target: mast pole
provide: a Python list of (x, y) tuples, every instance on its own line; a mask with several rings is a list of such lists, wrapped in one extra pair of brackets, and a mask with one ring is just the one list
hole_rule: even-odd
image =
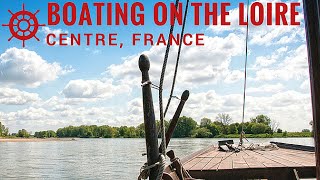
[[(166, 142), (165, 140), (166, 145), (165, 147), (167, 148), (172, 136), (173, 136), (174, 131), (178, 122), (180, 115), (183, 109), (185, 103), (189, 97), (189, 91), (187, 90), (185, 90), (182, 95), (180, 101), (180, 102), (172, 119), (171, 120), (165, 136), (166, 140)], [(164, 142), (161, 142), (161, 144), (159, 148), (159, 152), (162, 152), (162, 146)]]
[(315, 145), (316, 167), (317, 179), (320, 180), (320, 149), (319, 145), (320, 141), (320, 44), (319, 46), (320, 40), (320, 4), (318, 0), (303, 0), (304, 6), (305, 25), (306, 31), (306, 37), (308, 49), (308, 57), (310, 78), (311, 94), (313, 114), (313, 121), (314, 137)]
[[(142, 83), (143, 105), (144, 116), (145, 132), (146, 143), (147, 155), (147, 160), (148, 166), (153, 165), (158, 162), (159, 158), (159, 152), (158, 145), (157, 132), (155, 118), (151, 88), (151, 83), (148, 72), (150, 67), (150, 62), (147, 56), (145, 55), (141, 55), (139, 59), (139, 67), (142, 73)], [(154, 166), (156, 167), (151, 168), (150, 171), (149, 179), (151, 180), (155, 180), (157, 178), (158, 172), (158, 166)]]

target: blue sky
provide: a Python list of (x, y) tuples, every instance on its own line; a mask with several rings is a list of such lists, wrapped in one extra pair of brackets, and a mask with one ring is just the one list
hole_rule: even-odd
[[(11, 35), (7, 27), (0, 27), (0, 72), (0, 81), (2, 85), (0, 89), (0, 109), (1, 121), (9, 127), (12, 133), (22, 128), (32, 131), (57, 128), (69, 125), (92, 124), (106, 124), (114, 126), (127, 125), (137, 125), (143, 122), (140, 83), (140, 75), (137, 64), (138, 57), (143, 52), (151, 58), (151, 77), (154, 84), (158, 81), (164, 53), (164, 46), (130, 46), (131, 33), (151, 33), (155, 35), (162, 33), (166, 35), (169, 31), (169, 25), (158, 27), (151, 20), (154, 1), (140, 1), (144, 3), (146, 25), (141, 27), (131, 26), (67, 26), (63, 25), (40, 27), (37, 36), (40, 42), (33, 39), (26, 41), (26, 47), (22, 48), (21, 42), (14, 38), (10, 42), (6, 41)], [(248, 84), (246, 120), (259, 114), (266, 114), (279, 124), (282, 129), (293, 131), (299, 131), (304, 128), (310, 128), (311, 110), (310, 93), (303, 20), (301, 13), (298, 18), (301, 22), (301, 26), (264, 26), (254, 27), (250, 26), (248, 72)], [(217, 26), (193, 26), (193, 11), (190, 7), (185, 33), (204, 33), (206, 38), (204, 47), (191, 46), (182, 48), (181, 64), (175, 94), (179, 96), (185, 89), (190, 89), (191, 95), (183, 114), (192, 117), (199, 122), (201, 118), (206, 117), (213, 119), (219, 113), (229, 113), (232, 117), (234, 122), (240, 122), (241, 118), (242, 101), (245, 34), (245, 27), (237, 27), (237, 6), (240, 1), (231, 1), (229, 21), (233, 24), (227, 27)], [(44, 40), (48, 32), (57, 34), (64, 33), (118, 33), (119, 41), (125, 43), (123, 48), (103, 46), (83, 46), (51, 47), (46, 45)], [(23, 2), (27, 10), (34, 12), (39, 9), (37, 16), (40, 23), (47, 24), (47, 1), (15, 1), (1, 0), (0, 13), (0, 24), (7, 24), (11, 16), (7, 10), (14, 12), (20, 11)], [(173, 71), (174, 62), (177, 52), (177, 47), (172, 47), (169, 62), (165, 84), (165, 97), (167, 97)], [(167, 119), (171, 116), (178, 102), (174, 101), (171, 106)], [(158, 118), (157, 94), (154, 90), (155, 107)], [(85, 1), (75, 1), (78, 8)], [(176, 26), (175, 33), (180, 33), (181, 26)], [(61, 6), (68, 1), (58, 1)], [(263, 0), (262, 3), (279, 1), (269, 1)], [(131, 3), (135, 1), (118, 1)], [(168, 4), (172, 1), (163, 1)], [(301, 7), (297, 10), (302, 11)]]

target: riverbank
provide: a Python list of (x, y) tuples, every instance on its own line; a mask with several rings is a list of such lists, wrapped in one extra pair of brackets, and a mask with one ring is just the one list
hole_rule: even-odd
[[(311, 132), (285, 132), (283, 133), (264, 134), (246, 134), (245, 137), (248, 138), (298, 138), (309, 137), (313, 137)], [(213, 138), (239, 138), (239, 134), (230, 134), (226, 135), (218, 135)]]
[(3, 142), (40, 142), (57, 141), (72, 141), (76, 139), (72, 138), (0, 138), (0, 143)]

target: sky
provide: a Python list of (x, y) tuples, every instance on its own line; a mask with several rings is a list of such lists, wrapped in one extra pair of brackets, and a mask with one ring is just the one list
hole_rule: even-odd
[[(169, 24), (162, 26), (156, 26), (152, 22), (153, 5), (155, 1), (142, 1), (145, 8), (146, 24), (142, 26), (95, 26), (70, 26), (62, 25), (40, 27), (36, 35), (40, 41), (34, 38), (26, 41), (26, 45), (23, 49), (21, 41), (14, 38), (8, 42), (11, 35), (8, 27), (0, 26), (0, 121), (8, 127), (11, 133), (23, 128), (33, 132), (41, 130), (56, 129), (70, 125), (91, 125), (136, 126), (143, 122), (143, 114), (141, 88), (141, 74), (138, 67), (138, 59), (141, 54), (145, 54), (150, 58), (151, 64), (150, 74), (152, 83), (158, 84), (165, 50), (165, 46), (144, 46), (140, 44), (136, 46), (130, 45), (131, 33), (152, 33), (156, 36), (163, 32), (166, 37), (169, 32)], [(264, 114), (270, 117), (273, 121), (278, 122), (281, 129), (289, 131), (300, 131), (304, 129), (311, 129), (309, 123), (312, 119), (311, 99), (304, 25), (301, 3), (297, 20), (301, 22), (301, 26), (249, 26), (249, 39), (248, 44), (249, 52), (248, 61), (247, 98), (245, 114), (245, 122), (260, 114)], [(181, 115), (193, 117), (198, 122), (205, 117), (214, 120), (218, 113), (229, 113), (234, 122), (241, 122), (244, 75), (245, 45), (245, 26), (238, 26), (238, 3), (243, 1), (229, 1), (232, 5), (226, 9), (231, 13), (227, 19), (231, 22), (232, 26), (193, 26), (193, 9), (189, 10), (185, 31), (192, 34), (201, 33), (205, 35), (205, 46), (183, 46), (176, 85), (174, 95), (181, 96), (182, 92), (188, 88), (190, 96)], [(58, 35), (62, 33), (89, 33), (118, 33), (118, 40), (124, 43), (123, 48), (106, 46), (48, 46), (45, 42), (46, 34), (51, 33)], [(34, 12), (40, 10), (37, 16), (39, 22), (47, 25), (47, 0), (19, 0), (15, 1), (7, 0), (0, 0), (0, 24), (7, 24), (11, 16), (8, 9), (14, 13), (21, 10), (23, 2), (28, 11)], [(171, 84), (178, 47), (173, 45), (170, 52), (164, 87), (164, 101), (167, 101)], [(153, 89), (153, 94), (156, 116), (159, 120), (158, 92)], [(172, 117), (179, 101), (174, 99), (169, 109), (166, 119)], [(78, 8), (86, 1), (80, 0), (75, 2)], [(176, 26), (174, 33), (180, 33), (182, 26)], [(261, 0), (262, 3), (271, 2), (281, 2), (278, 0)], [(66, 1), (56, 1), (62, 6)], [(165, 0), (166, 5), (174, 1)], [(119, 2), (133, 3), (133, 0)], [(281, 1), (287, 3), (297, 1)]]

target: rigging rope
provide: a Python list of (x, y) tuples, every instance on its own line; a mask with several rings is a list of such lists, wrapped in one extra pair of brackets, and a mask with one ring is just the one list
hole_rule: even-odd
[(184, 14), (184, 18), (182, 28), (180, 35), (181, 39), (180, 40), (178, 51), (177, 59), (176, 61), (175, 70), (172, 83), (170, 94), (166, 107), (164, 113), (164, 117), (166, 117), (166, 114), (170, 105), (170, 103), (173, 96), (174, 98), (173, 93), (175, 85), (176, 79), (179, 63), (180, 57), (182, 46), (182, 37), (184, 36), (184, 32), (186, 21), (187, 16), (188, 12), (189, 0), (187, 0)]
[(159, 157), (159, 161), (151, 165), (148, 165), (148, 163), (146, 163), (141, 167), (139, 177), (138, 175), (138, 180), (147, 179), (149, 177), (150, 173), (150, 169), (154, 167), (159, 166), (159, 169), (156, 180), (161, 180), (163, 172), (164, 172), (165, 166), (165, 156), (161, 154)]
[(243, 129), (244, 125), (245, 110), (246, 98), (246, 93), (247, 75), (247, 70), (248, 52), (248, 44), (249, 20), (249, 6), (250, 0), (247, 0), (247, 17), (246, 34), (245, 47), (246, 45), (245, 54), (245, 59), (244, 76), (244, 81), (243, 96), (243, 100), (242, 117), (242, 125), (240, 137), (240, 145), (242, 145), (243, 144), (244, 128)]
[[(164, 77), (166, 69), (170, 47), (171, 46), (169, 40), (171, 38), (168, 38), (168, 41), (165, 53), (162, 70), (161, 73), (159, 89), (159, 101), (160, 119), (160, 129), (162, 134), (161, 139), (162, 137), (162, 148), (161, 146), (162, 151), (161, 153), (165, 156), (166, 151), (166, 147), (165, 130), (164, 118), (163, 109), (162, 95), (163, 87)], [(171, 25), (170, 30), (169, 37), (173, 32), (176, 17), (174, 17), (174, 23)], [(175, 8), (177, 9), (179, 1), (180, 0), (176, 0), (175, 4)]]

